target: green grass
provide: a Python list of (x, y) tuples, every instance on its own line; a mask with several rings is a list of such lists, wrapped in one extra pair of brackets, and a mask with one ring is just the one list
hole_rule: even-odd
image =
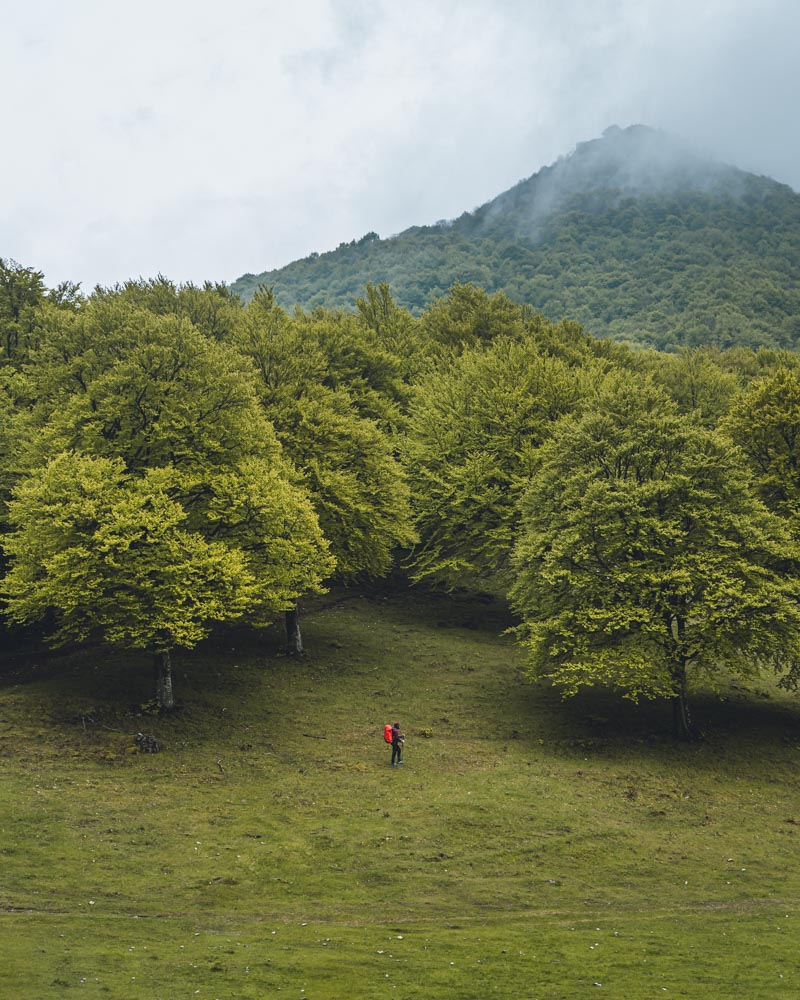
[[(632, 706), (598, 693), (562, 703), (554, 693), (519, 678), (520, 656), (496, 607), (416, 593), (324, 600), (304, 617), (305, 658), (280, 656), (280, 633), (228, 636), (174, 662), (180, 711), (162, 718), (137, 712), (150, 696), (149, 664), (134, 657), (90, 655), (6, 657), (0, 696), (0, 996), (22, 1000), (63, 995), (157, 998), (425, 998), (548, 998), (767, 997), (800, 995), (795, 958), (800, 921), (800, 873), (798, 869), (800, 728), (798, 700), (765, 681), (715, 697), (698, 691), (693, 707), (706, 738), (688, 747), (671, 742), (664, 705)], [(381, 727), (398, 717), (408, 735), (405, 767), (391, 769)], [(131, 753), (137, 729), (157, 737), (164, 749), (153, 755)]]

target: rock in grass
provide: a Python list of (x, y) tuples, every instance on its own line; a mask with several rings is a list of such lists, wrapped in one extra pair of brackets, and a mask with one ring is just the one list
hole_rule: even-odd
[(155, 753), (160, 752), (161, 748), (155, 737), (138, 732), (135, 737), (135, 743), (139, 752), (148, 753)]

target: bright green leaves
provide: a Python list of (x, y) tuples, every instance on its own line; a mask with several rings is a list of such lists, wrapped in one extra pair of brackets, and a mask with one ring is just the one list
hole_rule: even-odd
[(423, 328), (429, 338), (442, 349), (449, 349), (455, 353), (482, 345), (487, 345), (494, 339), (501, 336), (515, 338), (523, 335), (523, 311), (502, 292), (490, 295), (476, 285), (454, 283), (446, 296), (437, 299), (424, 312), (421, 319)]
[(687, 669), (714, 671), (727, 662), (739, 669), (764, 661), (791, 674), (800, 660), (800, 617), (796, 576), (780, 572), (789, 565), (796, 574), (796, 553), (780, 519), (770, 514), (752, 494), (737, 452), (720, 436), (699, 428), (654, 387), (619, 377), (604, 390), (581, 417), (565, 418), (540, 453), (541, 464), (522, 503), (521, 530), (515, 553), (516, 580), (510, 594), (522, 617), (534, 673), (548, 675), (570, 695), (584, 684), (610, 684), (632, 698), (674, 694)]
[(333, 573), (336, 563), (307, 492), (299, 485), (286, 478), (285, 467), (262, 458), (250, 458), (231, 468), (183, 484), (184, 504), (190, 511), (189, 523), (201, 526), (207, 535), (242, 553), (248, 573), (253, 577), (246, 614), (254, 625), (269, 624), (277, 612), (292, 607), (303, 593), (323, 591), (325, 580)]
[[(22, 477), (10, 515), (14, 531), (6, 550), (12, 561), (8, 601), (12, 615), (26, 621), (56, 611), (61, 639), (99, 633), (108, 641), (140, 647), (160, 635), (162, 644), (193, 645), (214, 621), (241, 618), (264, 625), (308, 591), (319, 591), (335, 565), (313, 508), (258, 402), (250, 362), (231, 347), (208, 338), (184, 318), (150, 311), (108, 294), (76, 314), (48, 315), (54, 327), (42, 336), (36, 360), (21, 376), (32, 396), (43, 389), (35, 408), (17, 413), (14, 426)], [(55, 511), (51, 527), (60, 531), (50, 538), (41, 508), (48, 503)], [(82, 508), (100, 512), (82, 521)], [(50, 541), (37, 549), (38, 533)], [(170, 291), (159, 286), (148, 293)]]
[(252, 601), (255, 581), (242, 552), (186, 529), (187, 512), (169, 495), (170, 475), (164, 470), (149, 470), (143, 477), (129, 475), (121, 459), (95, 458), (64, 452), (20, 485), (10, 506), (11, 521), (18, 527), (4, 542), (13, 566), (5, 578), (4, 589), (10, 615), (19, 622), (37, 621), (53, 610), (58, 623), (54, 637), (59, 641), (82, 640), (94, 636), (127, 648), (191, 647), (207, 633), (210, 623), (240, 617)]
[(0, 363), (6, 362), (17, 363), (20, 353), (24, 354), (27, 344), (27, 337), (30, 331), (35, 307), (42, 302), (45, 294), (42, 272), (24, 267), (13, 260), (0, 258)]
[(53, 454), (65, 448), (74, 448), (90, 454), (122, 456), (131, 470), (167, 465), (183, 469), (226, 466), (250, 454), (277, 455), (280, 449), (270, 427), (259, 411), (248, 365), (235, 352), (202, 336), (188, 321), (140, 312), (131, 342), (99, 361), (84, 389), (73, 391), (61, 407), (54, 407), (37, 442), (32, 442), (33, 453)]
[(359, 576), (380, 577), (391, 568), (394, 550), (415, 541), (405, 472), (395, 456), (389, 429), (399, 420), (399, 363), (378, 343), (379, 334), (353, 318), (319, 312), (299, 318), (289, 318), (266, 291), (261, 291), (243, 313), (233, 341), (253, 361), (257, 374), (258, 389), (262, 407), (309, 495), (335, 559), (337, 578), (348, 581)]
[(724, 428), (745, 453), (753, 472), (757, 490), (768, 507), (790, 520), (796, 537), (800, 531), (800, 402), (800, 378), (796, 369), (780, 367), (769, 375), (756, 381), (742, 395), (723, 424)]
[(476, 586), (503, 591), (508, 582), (508, 560), (516, 527), (518, 501), (535, 466), (535, 451), (548, 437), (557, 418), (579, 406), (593, 379), (593, 368), (575, 369), (560, 359), (541, 353), (535, 342), (499, 338), (486, 350), (465, 351), (450, 367), (433, 372), (419, 383), (412, 405), (405, 454), (421, 540), (413, 554), (414, 576), (432, 578), (451, 586)]

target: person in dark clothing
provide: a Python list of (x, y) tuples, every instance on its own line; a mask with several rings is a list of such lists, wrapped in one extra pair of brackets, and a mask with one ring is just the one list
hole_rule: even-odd
[(400, 722), (395, 722), (392, 727), (392, 756), (391, 760), (392, 766), (396, 766), (403, 764), (402, 757), (402, 752), (404, 741), (404, 734), (400, 733)]

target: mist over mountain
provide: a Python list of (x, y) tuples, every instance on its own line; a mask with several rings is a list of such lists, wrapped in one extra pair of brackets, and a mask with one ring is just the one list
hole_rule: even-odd
[(591, 333), (667, 350), (700, 344), (796, 347), (800, 342), (800, 196), (789, 187), (701, 155), (665, 132), (639, 125), (622, 129), (612, 125), (600, 138), (579, 144), (571, 153), (483, 205), (452, 220), (412, 228), (385, 240), (372, 233), (328, 253), (314, 254), (276, 270), (242, 276), (232, 288), (247, 300), (261, 283), (270, 286), (284, 308), (351, 307), (367, 283), (387, 282), (399, 304), (418, 311), (456, 282), (472, 282), (491, 292), (501, 291), (555, 319), (566, 317), (580, 321)]
[(462, 219), (463, 224), (475, 224), (487, 231), (511, 229), (518, 237), (536, 236), (540, 225), (554, 214), (570, 207), (596, 213), (617, 206), (624, 197), (654, 197), (673, 198), (693, 193), (735, 197), (741, 197), (747, 189), (747, 174), (737, 168), (699, 157), (691, 148), (661, 131), (638, 125), (623, 130), (616, 126), (609, 127), (601, 138), (579, 144), (572, 154), (541, 170)]

